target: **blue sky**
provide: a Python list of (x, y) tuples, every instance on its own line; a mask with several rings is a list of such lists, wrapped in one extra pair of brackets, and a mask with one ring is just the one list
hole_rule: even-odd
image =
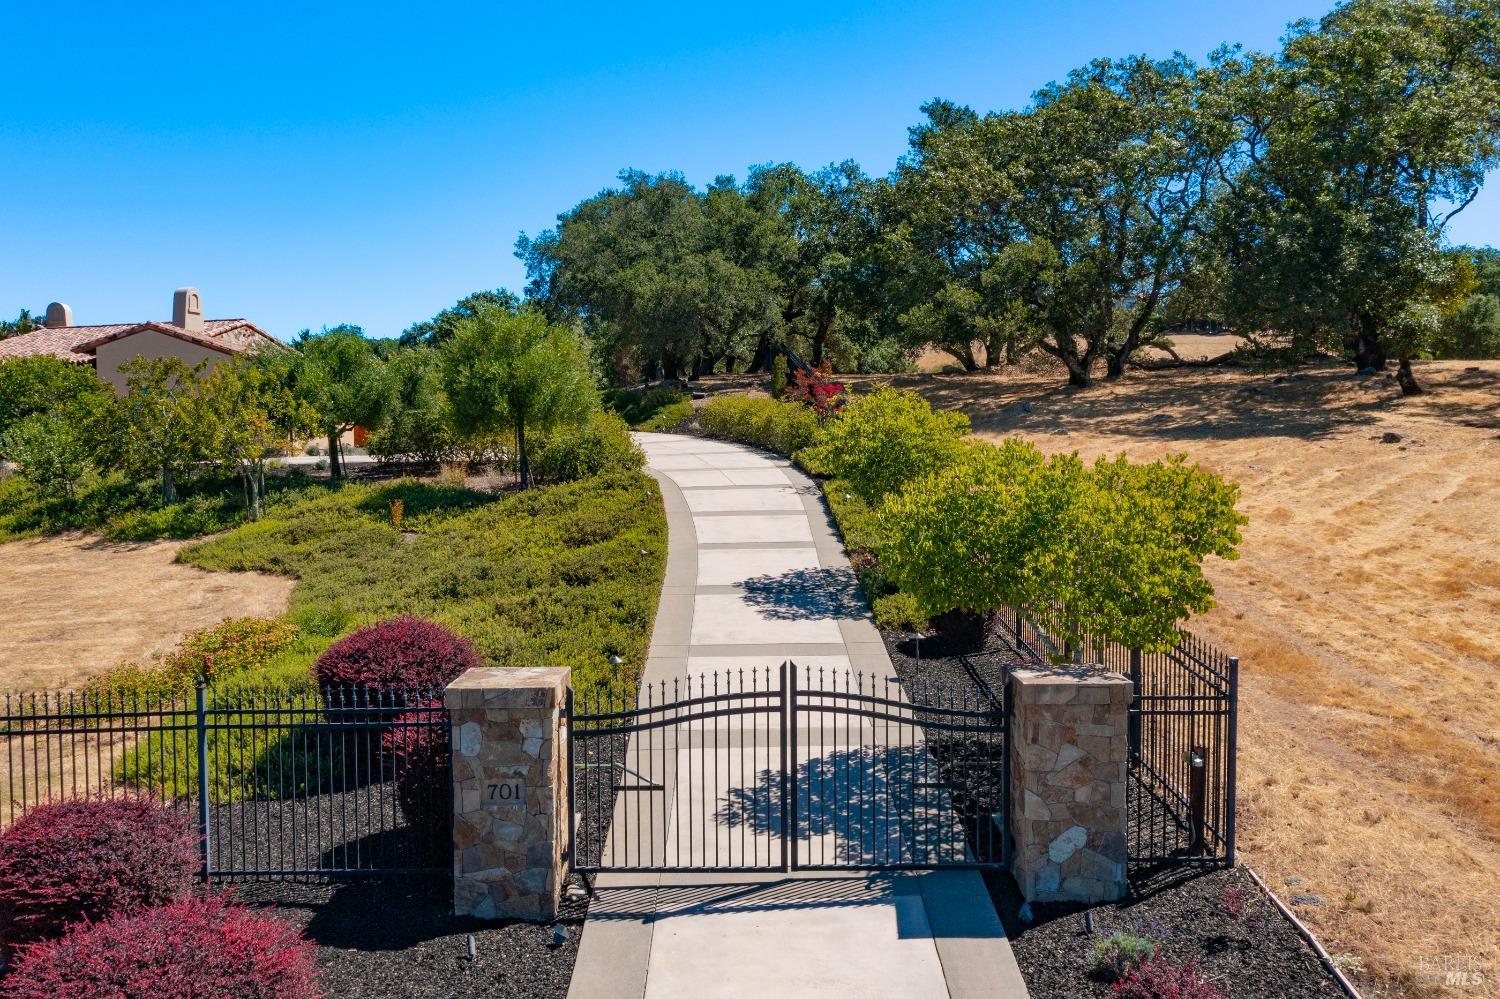
[[(5, 4), (0, 16), (7, 61), (0, 96), (0, 315), (66, 300), (80, 323), (168, 317), (173, 287), (197, 285), (210, 317), (246, 316), (282, 338), (304, 328), (350, 321), (386, 337), (479, 288), (522, 285), (513, 244), (520, 230), (535, 233), (628, 167), (681, 170), (697, 184), (760, 162), (790, 160), (810, 168), (851, 157), (877, 175), (893, 167), (923, 101), (939, 95), (985, 110), (1024, 105), (1031, 91), (1095, 56), (1182, 51), (1199, 58), (1224, 40), (1273, 49), (1288, 20), (1321, 14), (1329, 4), (1280, 0), (1222, 6), (1197, 0), (834, 4), (772, 1), (748, 5), (320, 4)], [(1500, 243), (1500, 193), (1488, 188), (1454, 225), (1457, 241)]]

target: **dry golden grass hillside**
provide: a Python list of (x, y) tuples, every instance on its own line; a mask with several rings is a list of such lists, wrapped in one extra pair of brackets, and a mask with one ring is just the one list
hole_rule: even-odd
[(1308, 891), (1327, 903), (1297, 910), (1333, 952), (1360, 958), (1369, 995), (1426, 993), (1436, 971), (1474, 961), (1487, 983), (1452, 995), (1500, 994), (1500, 362), (1434, 362), (1417, 366), (1429, 395), (1405, 399), (1385, 377), (1359, 379), (1339, 364), (1260, 374), (1224, 368), (1142, 373), (1085, 391), (1067, 390), (1055, 373), (897, 376), (941, 407), (965, 410), (982, 437), (1019, 435), (1048, 451), (1077, 450), (1087, 457), (1124, 452), (1140, 460), (1180, 452), (1242, 485), (1241, 510), (1249, 516), (1240, 560), (1208, 566), (1220, 605), (1190, 627), (1242, 659), (1241, 854), (1284, 896)]
[(294, 580), (258, 573), (213, 573), (174, 562), (183, 542), (118, 543), (87, 535), (68, 535), (10, 542), (0, 547), (0, 606), (5, 607), (5, 627), (0, 630), (0, 690), (74, 689), (90, 676), (125, 662), (139, 661), (172, 648), (187, 631), (211, 626), (228, 617), (269, 616), (285, 612)]

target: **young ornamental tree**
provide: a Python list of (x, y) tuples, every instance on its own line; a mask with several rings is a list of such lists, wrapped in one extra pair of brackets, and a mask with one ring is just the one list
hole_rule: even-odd
[(339, 441), (343, 434), (358, 426), (374, 429), (383, 422), (390, 404), (391, 390), (385, 366), (359, 327), (345, 324), (311, 335), (304, 331), (295, 344), (302, 354), (295, 381), (297, 395), (315, 410), (328, 441), (330, 474), (334, 478), (342, 478), (345, 473)]
[(288, 368), (272, 359), (243, 357), (214, 368), (203, 381), (203, 403), (209, 418), (206, 426), (208, 455), (235, 467), (241, 477), (246, 511), (251, 520), (259, 520), (264, 500), (266, 468), (271, 459), (282, 453), (292, 437), (311, 432), (316, 425), (316, 414), (305, 400), (298, 398), (285, 378)]
[(206, 455), (210, 446), (212, 417), (203, 397), (202, 378), (207, 361), (192, 367), (177, 357), (149, 358), (137, 357), (120, 365), (127, 378), (127, 392), (109, 410), (106, 429), (99, 434), (104, 461), (138, 478), (159, 477), (163, 505), (170, 505), (177, 500), (177, 481), (183, 469)]
[(583, 342), (573, 327), (549, 324), (540, 312), (528, 309), (517, 313), (482, 303), (472, 316), (461, 319), (443, 350), (444, 385), (457, 429), (465, 434), (513, 429), (522, 488), (529, 488), (532, 483), (526, 433), (580, 422), (601, 405)]

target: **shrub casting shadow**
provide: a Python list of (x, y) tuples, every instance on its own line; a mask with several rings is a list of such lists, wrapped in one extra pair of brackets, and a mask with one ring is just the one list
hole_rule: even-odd
[(745, 581), (746, 599), (749, 604), (758, 609), (762, 616), (771, 620), (855, 619), (863, 616), (866, 609), (855, 574), (851, 569), (805, 568), (780, 574), (755, 577)]

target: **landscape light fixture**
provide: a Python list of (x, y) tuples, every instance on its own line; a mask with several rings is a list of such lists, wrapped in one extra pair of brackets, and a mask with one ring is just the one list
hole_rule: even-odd
[(607, 658), (611, 665), (618, 666), (624, 664), (624, 659), (617, 654), (612, 654)]

